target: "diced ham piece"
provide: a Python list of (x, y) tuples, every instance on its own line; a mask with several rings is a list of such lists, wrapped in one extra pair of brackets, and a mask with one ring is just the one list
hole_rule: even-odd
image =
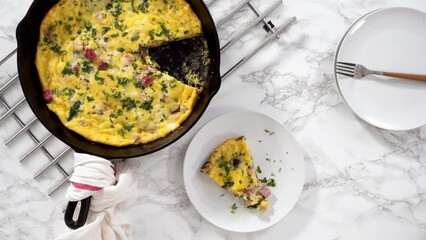
[(71, 71), (74, 73), (77, 73), (78, 72), (80, 67), (79, 66), (77, 63), (78, 62), (72, 62), (70, 66), (71, 67)]
[(153, 79), (149, 76), (145, 75), (146, 76), (143, 76), (141, 80), (144, 86), (149, 86), (151, 83)]
[(73, 42), (73, 50), (79, 52), (77, 51), (82, 51), (84, 49), (84, 45), (82, 41), (78, 39), (75, 39)]
[(43, 93), (44, 100), (48, 103), (50, 103), (53, 99), (53, 94), (51, 89), (47, 89), (49, 90), (45, 90)]
[(104, 70), (108, 69), (109, 65), (107, 62), (102, 60), (99, 64), (99, 68), (100, 70)]
[(250, 175), (255, 173), (255, 170), (253, 166), (250, 166), (247, 171)]
[(93, 15), (95, 15), (95, 19), (99, 21), (101, 21), (105, 19), (106, 18), (106, 14), (101, 11), (97, 12)]
[(144, 65), (141, 67), (145, 74), (149, 74), (155, 71), (156, 69), (152, 67), (147, 65)]
[(265, 186), (259, 190), (260, 195), (261, 194), (266, 198), (271, 195), (271, 190), (266, 186)]
[(108, 44), (102, 39), (98, 41), (98, 46), (101, 48), (106, 48)]
[(97, 53), (92, 49), (88, 48), (85, 48), (85, 54), (86, 58), (93, 62), (94, 61), (95, 61), (97, 57)]
[(133, 55), (127, 54), (123, 57), (123, 61), (126, 66), (130, 65), (134, 60), (134, 59)]

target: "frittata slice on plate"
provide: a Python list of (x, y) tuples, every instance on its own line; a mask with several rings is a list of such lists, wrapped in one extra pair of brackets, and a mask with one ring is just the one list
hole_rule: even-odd
[(218, 184), (218, 185), (234, 194), (234, 196), (244, 199), (246, 207), (261, 210), (266, 210), (270, 204), (266, 198), (270, 193), (269, 189), (265, 186), (260, 189), (260, 182), (257, 177), (250, 152), (244, 136), (241, 137), (231, 138), (216, 147), (202, 167), (201, 172), (205, 173)]

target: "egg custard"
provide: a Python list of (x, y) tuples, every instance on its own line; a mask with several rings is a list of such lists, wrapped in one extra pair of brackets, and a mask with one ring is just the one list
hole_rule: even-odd
[(147, 54), (146, 48), (177, 40), (198, 36), (202, 34), (201, 22), (185, 0), (60, 0), (46, 15), (40, 26), (40, 34), (35, 61), (43, 90), (44, 97), (48, 104), (48, 108), (55, 113), (66, 127), (92, 141), (114, 146), (122, 146), (151, 142), (168, 134), (177, 128), (190, 114), (198, 98), (197, 89), (181, 82), (164, 72), (160, 72)]
[(205, 173), (218, 184), (218, 185), (234, 194), (234, 196), (241, 198), (245, 201), (246, 207), (261, 210), (266, 210), (270, 204), (266, 198), (270, 195), (270, 191), (267, 186), (260, 188), (260, 182), (257, 177), (253, 163), (253, 161), (245, 137), (243, 137), (231, 138), (216, 147), (202, 167), (201, 172)]

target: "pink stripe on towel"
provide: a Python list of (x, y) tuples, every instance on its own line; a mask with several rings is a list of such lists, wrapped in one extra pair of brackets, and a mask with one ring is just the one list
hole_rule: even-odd
[(97, 191), (101, 190), (103, 188), (99, 187), (90, 185), (81, 183), (73, 182), (71, 182), (74, 187), (82, 190)]

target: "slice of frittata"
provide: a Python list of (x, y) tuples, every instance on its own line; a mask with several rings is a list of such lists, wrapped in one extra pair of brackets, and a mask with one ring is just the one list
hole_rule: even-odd
[(260, 182), (257, 177), (250, 152), (244, 136), (241, 137), (231, 138), (216, 147), (202, 167), (201, 172), (205, 173), (218, 184), (218, 185), (234, 194), (234, 196), (244, 199), (246, 207), (261, 210), (266, 210), (270, 204), (266, 198), (270, 195), (270, 191), (266, 186), (260, 189)]

